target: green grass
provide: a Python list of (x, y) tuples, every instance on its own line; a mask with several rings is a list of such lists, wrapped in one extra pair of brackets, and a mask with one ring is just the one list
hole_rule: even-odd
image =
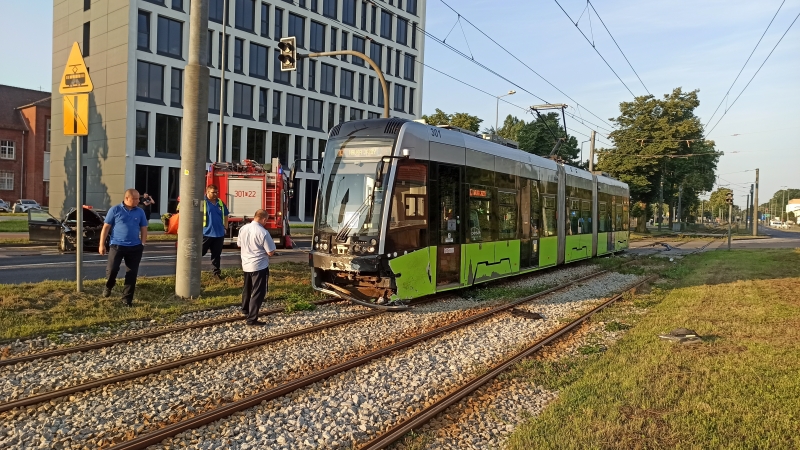
[(28, 232), (28, 224), (27, 220), (5, 220), (0, 222), (0, 232), (14, 232), (19, 233), (24, 232)]
[[(585, 356), (556, 361), (532, 360), (520, 365), (512, 375), (561, 391), (557, 400), (540, 415), (518, 428), (509, 441), (509, 449), (570, 448), (800, 448), (800, 336), (800, 250), (741, 250), (730, 252), (709, 252), (686, 257), (670, 273), (670, 283), (633, 300), (635, 306), (651, 308), (648, 313), (629, 322), (629, 317), (617, 317), (620, 322), (634, 324), (619, 342), (601, 354), (591, 343), (581, 351)], [(694, 329), (704, 338), (701, 344), (684, 346), (661, 340), (656, 336), (679, 327)], [(614, 309), (632, 305), (625, 301)]]
[[(150, 320), (169, 321), (186, 312), (224, 307), (240, 304), (241, 300), (242, 273), (240, 269), (227, 269), (222, 271), (225, 278), (220, 281), (203, 272), (201, 297), (194, 300), (184, 300), (174, 297), (174, 277), (138, 278), (133, 308), (124, 307), (120, 300), (122, 285), (119, 281), (111, 298), (103, 298), (101, 294), (105, 280), (85, 281), (83, 294), (75, 293), (75, 282), (57, 281), (48, 281), (32, 284), (8, 285), (0, 284), (0, 341), (37, 336), (46, 336), (72, 330), (92, 330), (101, 325), (118, 324), (132, 320)], [(312, 309), (311, 302), (323, 297), (312, 289), (309, 282), (309, 270), (306, 264), (284, 262), (271, 265), (269, 291), (264, 307), (284, 306), (288, 312)]]
[(161, 223), (149, 223), (148, 226), (148, 231), (164, 231), (164, 225)]
[(26, 213), (12, 213), (0, 212), (0, 217), (23, 217), (27, 218), (28, 215), (26, 211)]

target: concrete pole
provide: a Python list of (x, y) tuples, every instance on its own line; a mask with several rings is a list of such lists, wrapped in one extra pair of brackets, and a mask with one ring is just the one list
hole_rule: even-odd
[(756, 183), (753, 190), (753, 208), (756, 212), (756, 219), (753, 223), (753, 236), (758, 236), (758, 169), (756, 169)]
[(184, 108), (181, 148), (181, 169), (180, 192), (182, 200), (178, 233), (178, 251), (176, 265), (176, 274), (175, 295), (182, 298), (197, 298), (201, 293), (202, 204), (204, 200), (205, 158), (208, 152), (206, 141), (208, 114), (208, 93), (209, 69), (206, 64), (208, 20), (208, 0), (194, 0), (191, 4), (188, 63), (185, 69)]
[(593, 129), (591, 132), (590, 139), (590, 147), (589, 166), (589, 170), (591, 173), (594, 169), (594, 163), (595, 143), (595, 139), (596, 133)]
[[(226, 96), (225, 81), (227, 40), (226, 39), (226, 33), (228, 10), (228, 4), (227, 0), (223, 0), (223, 17), (221, 45), (221, 58), (220, 65), (221, 69), (220, 84), (220, 109), (219, 116), (218, 139), (219, 140), (217, 162), (222, 162), (224, 159), (224, 117)], [(212, 43), (207, 43), (207, 45), (212, 45)]]
[(730, 218), (732, 217), (732, 204), (729, 204), (728, 225), (728, 251), (732, 250), (731, 249), (731, 222)]
[(657, 207), (657, 218), (659, 218), (658, 227), (658, 231), (661, 231), (661, 225), (663, 221), (663, 172), (662, 172), (660, 184), (659, 195), (659, 201)]
[(679, 194), (677, 210), (675, 215), (676, 219), (675, 219), (679, 226), (680, 227), (682, 208), (682, 183), (679, 187)]
[[(77, 143), (76, 166), (76, 281), (77, 285), (76, 289), (78, 293), (83, 292), (82, 274), (83, 252), (83, 201), (82, 194), (84, 181), (82, 171), (82, 154), (83, 150), (81, 144), (82, 136), (76, 136)], [(77, 99), (76, 101), (76, 110), (77, 108)], [(88, 94), (84, 97), (88, 98)]]

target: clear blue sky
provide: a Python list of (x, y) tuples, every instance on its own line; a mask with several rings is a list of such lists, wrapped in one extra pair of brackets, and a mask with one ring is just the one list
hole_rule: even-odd
[[(660, 97), (680, 86), (686, 91), (698, 89), (701, 103), (696, 114), (707, 123), (780, 5), (782, 0), (748, 1), (690, 1), (686, 0), (634, 2), (617, 0), (597, 1), (595, 8), (651, 94)], [(743, 204), (754, 175), (753, 168), (760, 167), (762, 203), (782, 186), (800, 187), (800, 23), (795, 23), (753, 81), (708, 137), (716, 141), (718, 150), (725, 152), (719, 163), (720, 185), (732, 184), (738, 204)], [(609, 130), (609, 124), (601, 121), (619, 115), (619, 103), (633, 98), (553, 0), (446, 1), (460, 13), (582, 106), (580, 116)], [(0, 28), (5, 36), (0, 55), (4, 69), (0, 75), (0, 84), (48, 90), (51, 82), (52, 0), (1, 0)], [(551, 103), (567, 103), (576, 114), (575, 103), (498, 48), (465, 21), (457, 25), (457, 15), (438, 0), (427, 1), (427, 31), (442, 40), (449, 34), (447, 42), (530, 92)], [(447, 112), (467, 112), (483, 119), (487, 128), (495, 122), (495, 98), (453, 81), (427, 68), (425, 72), (422, 110), (426, 115), (439, 108)], [(430, 39), (426, 40), (425, 63), (497, 96), (514, 88), (518, 93), (505, 99), (524, 108), (542, 101), (484, 70)], [(588, 17), (584, 0), (558, 0), (589, 38), (635, 95), (647, 94), (592, 10)], [(730, 94), (728, 105), (735, 99), (800, 11), (800, 0), (787, 0)], [(568, 118), (567, 124), (579, 141), (586, 140), (591, 126)], [(530, 120), (522, 109), (500, 102), (500, 118), (512, 113)], [(726, 108), (725, 102), (706, 129), (708, 133)], [(596, 127), (601, 136), (608, 133)]]

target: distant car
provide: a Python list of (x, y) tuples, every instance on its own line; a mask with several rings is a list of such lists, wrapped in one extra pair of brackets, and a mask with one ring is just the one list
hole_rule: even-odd
[(13, 208), (13, 212), (20, 212), (22, 213), (27, 212), (30, 210), (40, 210), (41, 206), (35, 200), (27, 199), (20, 199), (14, 204)]
[(0, 212), (9, 212), (11, 211), (11, 207), (10, 204), (2, 199), (0, 199)]
[[(61, 221), (44, 211), (32, 209), (28, 211), (28, 218), (29, 240), (33, 241), (57, 244), (59, 251), (74, 251), (76, 247), (76, 209), (72, 207)], [(93, 209), (84, 205), (83, 214), (83, 239), (84, 249), (95, 249), (99, 247), (100, 237), (104, 222), (106, 211)]]

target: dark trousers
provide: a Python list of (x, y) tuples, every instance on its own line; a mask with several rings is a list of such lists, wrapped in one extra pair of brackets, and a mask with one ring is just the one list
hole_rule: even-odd
[(126, 270), (123, 294), (123, 300), (130, 304), (133, 300), (139, 265), (143, 254), (143, 245), (129, 246), (111, 245), (108, 252), (108, 260), (106, 270), (107, 280), (106, 287), (111, 290), (115, 286), (121, 262), (124, 260), (126, 266)]
[(210, 249), (211, 255), (211, 262), (214, 268), (213, 271), (214, 274), (221, 274), (220, 266), (221, 260), (221, 255), (224, 244), (225, 237), (210, 237), (204, 236), (203, 239), (202, 256), (205, 256)]
[(256, 272), (244, 272), (244, 283), (242, 297), (242, 310), (246, 315), (246, 319), (248, 323), (255, 322), (258, 318), (259, 310), (263, 302), (268, 289), (269, 268), (264, 269)]

